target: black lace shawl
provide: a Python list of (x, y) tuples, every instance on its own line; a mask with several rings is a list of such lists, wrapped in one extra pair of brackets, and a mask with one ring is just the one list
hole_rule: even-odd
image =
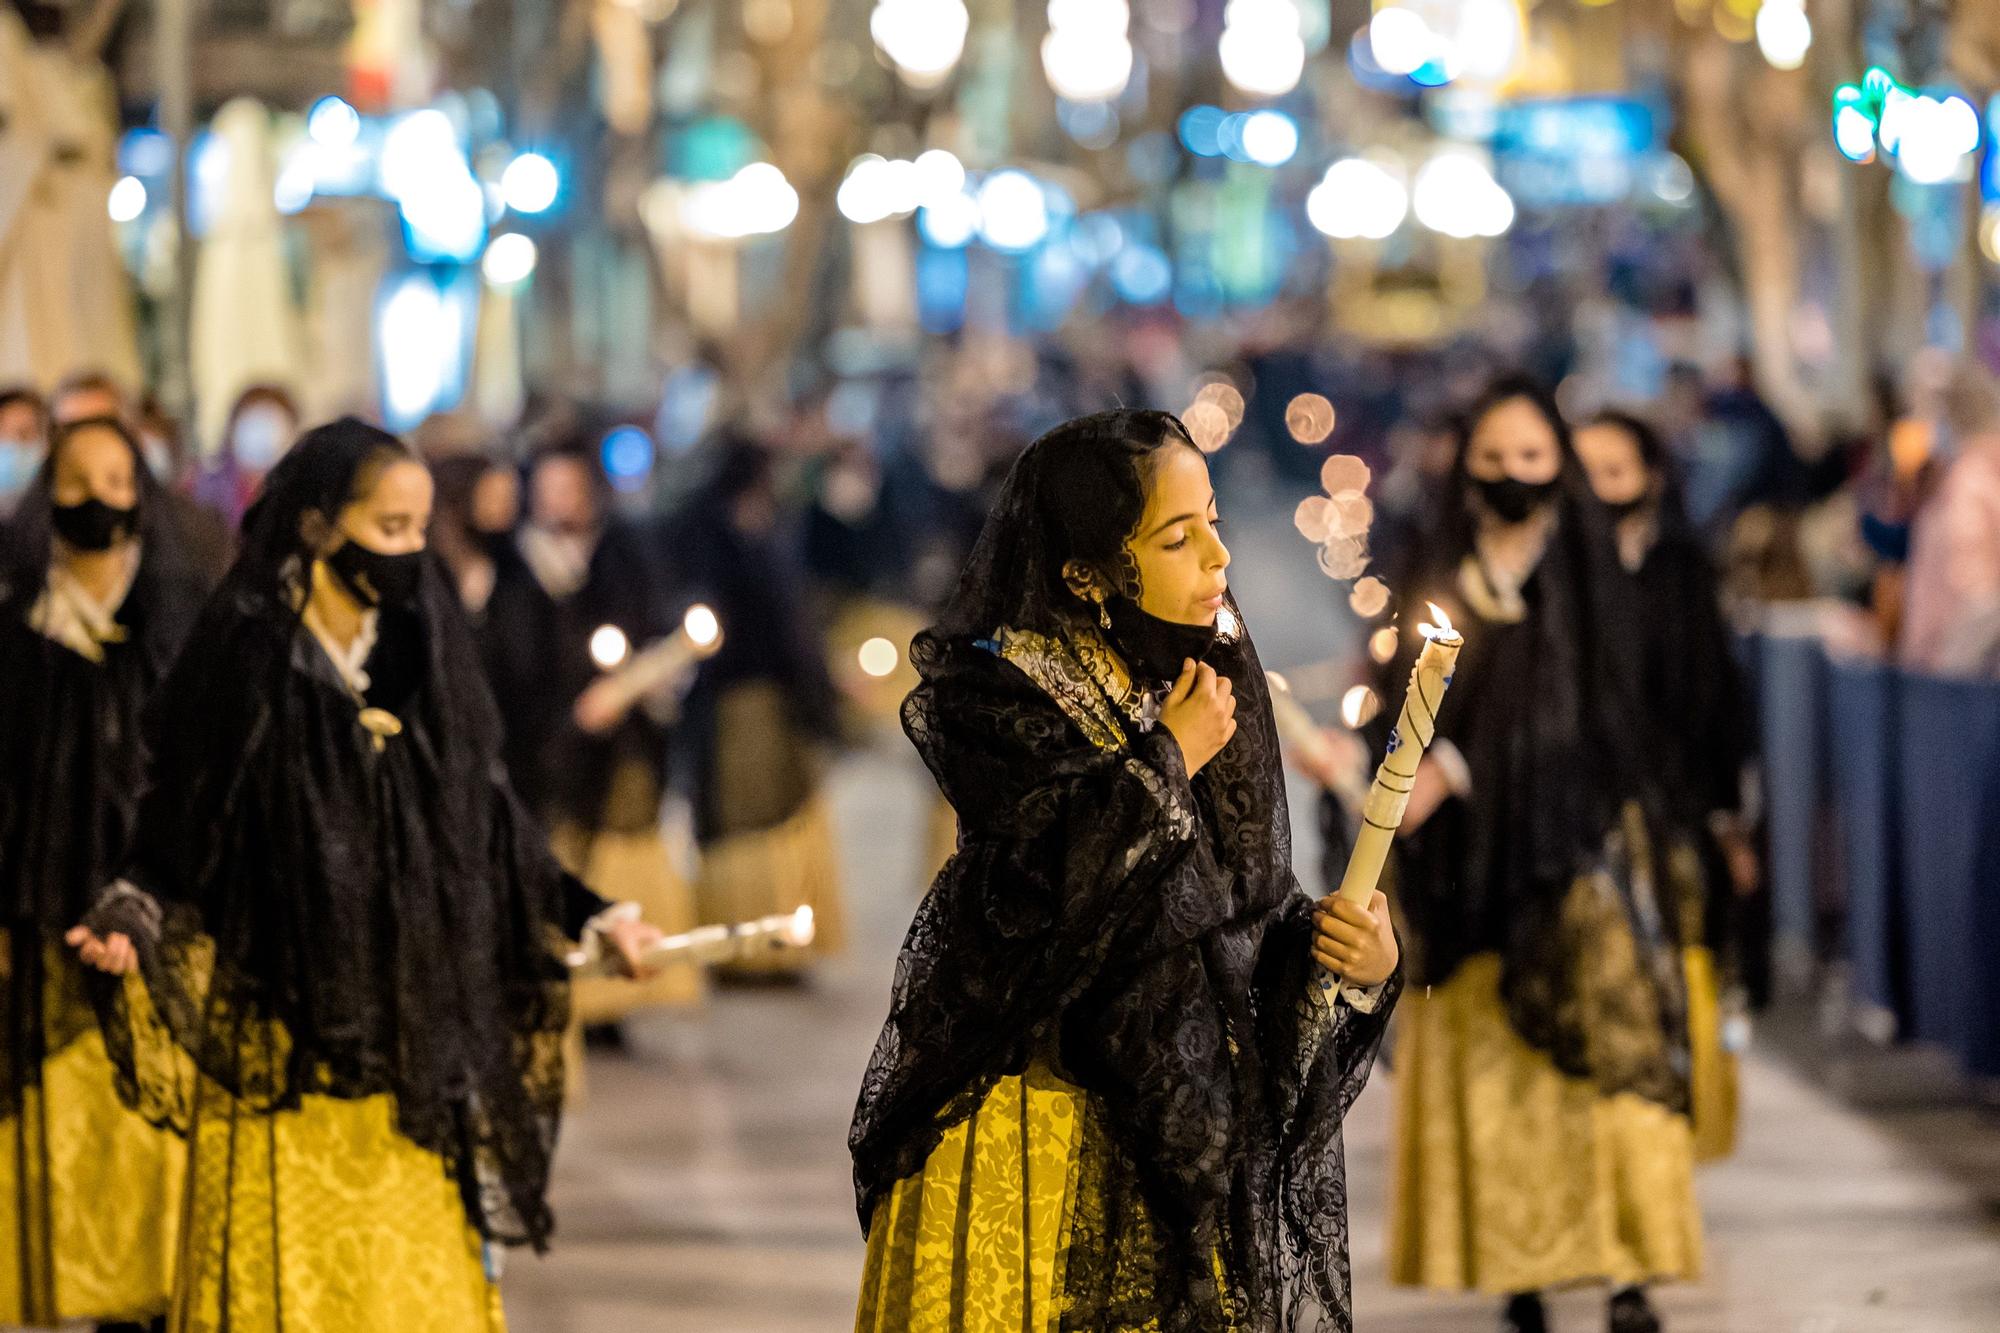
[(1477, 515), (1464, 468), (1469, 422), (1445, 498), (1442, 529), (1430, 535), (1400, 595), (1404, 651), (1381, 673), (1382, 714), (1371, 732), (1378, 756), (1405, 692), (1426, 600), (1443, 606), (1467, 639), (1436, 732), (1463, 752), (1473, 780), (1470, 799), (1447, 801), (1417, 833), (1398, 840), (1396, 902), (1413, 933), (1409, 964), (1416, 983), (1442, 984), (1472, 955), (1494, 951), (1502, 960), (1502, 994), (1513, 1028), (1566, 1072), (1679, 1107), (1686, 1104), (1685, 1030), (1674, 913), (1660, 911), (1654, 857), (1661, 828), (1650, 717), (1640, 703), (1641, 626), (1637, 590), (1615, 555), (1607, 515), (1591, 491), (1552, 402), (1531, 387), (1505, 382), (1482, 401), (1530, 396), (1559, 427), (1563, 457), (1554, 527), (1543, 555), (1521, 592), (1522, 617), (1493, 616), (1464, 594), (1465, 567), (1476, 551)]
[(50, 524), (53, 460), (46, 463), (15, 514), (19, 565), (0, 572), (0, 914), (0, 1119), (17, 1114), (23, 1089), (39, 1082), (42, 1063), (95, 1024), (84, 986), (83, 968), (62, 940), (119, 865), (140, 789), (139, 710), (165, 671), (201, 604), (205, 589), (171, 542), (157, 502), (160, 493), (129, 437), (140, 496), (140, 564), (115, 619), (124, 637), (105, 644), (100, 662), (51, 640), (28, 623), (44, 589), (54, 550)]
[[(864, 1081), (850, 1138), (863, 1228), (890, 1185), (920, 1170), (944, 1132), (970, 1116), (996, 1081), (1044, 1058), (1103, 1109), (1085, 1125), (1082, 1197), (1076, 1200), (1062, 1290), (1064, 1329), (1345, 1330), (1351, 1326), (1341, 1118), (1365, 1082), (1394, 991), (1371, 1018), (1345, 1010), (1308, 1068), (1300, 1068), (1307, 988), (1319, 982), (1309, 951), (1311, 902), (1294, 881), (1278, 747), (1262, 670), (1247, 636), (1210, 658), (1237, 688), (1239, 733), (1191, 782), (1171, 734), (1117, 720), (1117, 734), (1089, 736), (1058, 699), (1103, 711), (1077, 661), (1103, 644), (1059, 599), (1064, 548), (1053, 543), (1042, 486), (1065, 475), (1052, 450), (1110, 450), (1126, 439), (1161, 440), (1162, 414), (1107, 414), (1062, 428), (1030, 447), (1014, 468), (941, 624), (912, 646), (922, 683), (904, 703), (903, 724), (961, 819), (960, 845), (921, 905), (899, 958), (890, 1012)], [(1130, 463), (1105, 468), (1104, 513), (1121, 514), (1141, 484)], [(1000, 627), (1028, 636), (1030, 674), (995, 652)]]
[[(365, 702), (400, 719), (401, 733), (379, 739), (361, 723), (361, 706), (300, 617), (311, 560), (308, 533), (337, 515), (366, 469), (409, 454), (395, 438), (351, 420), (310, 431), (271, 474), (246, 523), (242, 552), (148, 709), (149, 781), (124, 875), (138, 888), (111, 890), (91, 915), (98, 931), (125, 930), (138, 943), (151, 1013), (127, 1003), (122, 989), (103, 997), (103, 1024), (125, 1098), (153, 1120), (182, 1130), (219, 1095), (234, 1116), (292, 1109), (308, 1093), (349, 1099), (391, 1093), (397, 1131), (444, 1159), (460, 1184), (468, 1218), (488, 1239), (544, 1245), (553, 1221), (544, 1198), (562, 1094), (560, 1039), (567, 1019), (567, 980), (557, 949), (603, 902), (561, 872), (508, 786), (499, 759), (499, 729), (474, 644), (441, 566), (427, 560), (416, 606), (383, 614)], [(192, 1057), (199, 1079), (179, 1078), (175, 1050)]]

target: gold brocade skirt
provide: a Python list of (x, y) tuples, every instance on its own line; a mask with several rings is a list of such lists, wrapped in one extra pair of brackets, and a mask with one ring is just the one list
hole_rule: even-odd
[[(696, 914), (693, 890), (677, 871), (661, 833), (651, 828), (636, 832), (592, 831), (575, 824), (560, 824), (551, 830), (551, 845), (563, 865), (606, 899), (638, 903), (646, 920), (671, 935), (693, 928)], [(705, 974), (695, 966), (674, 966), (645, 981), (608, 977), (584, 977), (573, 982), (571, 994), (572, 1023), (578, 1026), (612, 1022), (643, 1009), (666, 1006), (685, 1007), (700, 1003), (705, 993)]]
[(703, 848), (697, 890), (698, 914), (704, 924), (726, 924), (791, 912), (804, 904), (814, 908), (815, 940), (808, 950), (772, 950), (758, 958), (728, 965), (728, 971), (755, 973), (798, 971), (812, 958), (839, 954), (846, 949), (847, 927), (838, 866), (838, 847), (825, 794), (817, 793), (807, 798), (794, 814), (774, 827), (726, 835)]
[(440, 1158), (397, 1134), (388, 1095), (352, 1100), (307, 1096), (298, 1111), (264, 1115), (238, 1110), (207, 1087), (191, 1146), (178, 1277), (168, 1329), (176, 1333), (505, 1333), (499, 1290), (486, 1271), (483, 1242), (466, 1218), (458, 1187)]
[(1702, 1263), (1702, 1231), (1693, 1189), (1695, 1134), (1689, 1118), (1631, 1093), (1605, 1096), (1592, 1083), (1565, 1075), (1514, 1032), (1499, 996), (1500, 959), (1490, 953), (1467, 960), (1447, 983), (1402, 997), (1394, 1070), (1397, 1102), (1388, 1253), (1391, 1280), (1401, 1285), (1502, 1294), (1589, 1282), (1627, 1284), (1697, 1277)]
[[(120, 1102), (101, 1035), (93, 1027), (43, 1063), (41, 1088), (28, 1090), (21, 1114), (0, 1122), (0, 1324), (51, 1325), (61, 1320), (138, 1321), (163, 1313), (169, 1301), (185, 1145), (176, 1137), (149, 1125)], [(37, 1270), (53, 1272), (53, 1292), (23, 1276)]]
[(1737, 1141), (1739, 1109), (1739, 1078), (1737, 1057), (1722, 1046), (1720, 989), (1714, 957), (1708, 948), (1699, 947), (1684, 950), (1683, 958), (1686, 977), (1691, 1056), (1691, 1100), (1696, 1159), (1700, 1164), (1722, 1160), (1733, 1154)]
[(1086, 1094), (1035, 1063), (1025, 1074), (1000, 1080), (971, 1118), (947, 1132), (921, 1172), (899, 1182), (878, 1202), (871, 1223), (856, 1326), (858, 1333), (985, 1333), (989, 1330), (1029, 1333), (1056, 1329), (1077, 1179)]

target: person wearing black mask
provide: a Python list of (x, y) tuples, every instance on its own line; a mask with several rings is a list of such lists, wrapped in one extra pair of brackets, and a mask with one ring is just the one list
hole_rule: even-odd
[(0, 877), (0, 1194), (0, 1324), (50, 1324), (72, 1320), (134, 1321), (165, 1313), (175, 1249), (181, 1145), (122, 1106), (89, 998), (86, 971), (61, 939), (117, 868), (142, 786), (138, 716), (198, 612), (205, 590), (162, 525), (157, 490), (136, 442), (118, 421), (99, 419), (63, 426), (25, 495), (18, 516), (21, 563), (0, 573)]
[(1612, 514), (1621, 562), (1635, 578), (1642, 639), (1643, 695), (1650, 725), (1649, 744), (1671, 833), (1664, 867), (1681, 921), (1688, 980), (1694, 1126), (1700, 1160), (1719, 1160), (1733, 1151), (1737, 1116), (1735, 1056), (1724, 1050), (1744, 1034), (1745, 986), (1762, 972), (1742, 947), (1759, 936), (1761, 912), (1750, 910), (1761, 883), (1758, 859), (1743, 813), (1744, 777), (1754, 758), (1756, 718), (1722, 609), (1719, 578), (1683, 505), (1678, 473), (1661, 437), (1645, 420), (1622, 412), (1603, 412), (1577, 431), (1576, 447), (1597, 496)]
[[(1660, 1327), (1645, 1286), (1699, 1275), (1702, 1229), (1694, 1198), (1687, 1017), (1679, 921), (1661, 902), (1663, 829), (1640, 689), (1640, 623), (1635, 594), (1553, 398), (1532, 380), (1500, 379), (1463, 416), (1440, 519), (1400, 592), (1408, 625), (1428, 600), (1442, 604), (1467, 641), (1401, 825), (1393, 869), (1395, 905), (1406, 928), (1414, 992), (1404, 1002), (1396, 1055), (1397, 1133), (1389, 1245), (1390, 1279), (1400, 1284), (1503, 1295), (1507, 1333), (1545, 1333), (1544, 1288), (1608, 1283), (1612, 1333), (1652, 1333)], [(1390, 701), (1399, 696), (1421, 641), (1411, 633), (1377, 686)], [(1394, 709), (1386, 709), (1371, 731), (1378, 755), (1389, 741)]]
[(868, 1250), (856, 1328), (871, 1333), (918, 1327), (948, 1311), (964, 1327), (1344, 1333), (1351, 1328), (1341, 1120), (1365, 1081), (1397, 990), (1398, 949), (1381, 893), (1369, 908), (1306, 896), (1292, 874), (1282, 768), (1264, 674), (1228, 589), (1228, 560), (1206, 462), (1179, 421), (1163, 412), (1116, 411), (1058, 426), (1019, 456), (941, 620), (911, 648), (923, 681), (904, 703), (904, 725), (962, 822), (958, 849), (928, 891), (899, 958), (890, 1012), (865, 1078), (850, 1138)]
[[(491, 591), (479, 619), (482, 652), (507, 731), (503, 751), (514, 787), (549, 830), (563, 864), (614, 897), (641, 905), (648, 919), (670, 932), (695, 925), (694, 894), (664, 839), (662, 812), (669, 751), (668, 721), (678, 700), (670, 695), (601, 719), (578, 704), (593, 684), (671, 630), (663, 585), (638, 538), (610, 513), (610, 483), (592, 455), (581, 447), (539, 450), (525, 468), (526, 522), (492, 561)], [(692, 1005), (703, 997), (703, 976), (696, 968), (674, 968), (640, 986), (622, 978), (590, 978), (577, 983), (573, 1013), (593, 1041), (614, 1047), (622, 1043), (618, 1021), (643, 1008)], [(468, 541), (479, 542), (476, 482), (464, 492)]]
[(69, 938), (87, 964), (136, 978), (100, 997), (100, 1019), (126, 1101), (189, 1140), (173, 1307), (176, 1328), (501, 1330), (498, 1279), (502, 1244), (546, 1246), (554, 1223), (545, 1197), (561, 1109), (569, 988), (562, 941), (595, 934), (632, 971), (660, 933), (564, 874), (503, 776), (495, 702), (482, 683), (476, 646), (441, 569), (424, 552), (433, 481), (400, 439), (351, 419), (308, 431), (274, 468), (246, 518), (241, 552), (219, 592), (209, 600), (146, 714), (147, 782), (120, 875)]

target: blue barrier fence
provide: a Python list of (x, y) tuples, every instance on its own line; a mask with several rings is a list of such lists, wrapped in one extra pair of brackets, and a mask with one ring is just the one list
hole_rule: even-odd
[(1972, 1076), (2000, 1079), (2000, 684), (1935, 679), (1904, 673), (1877, 663), (1831, 659), (1818, 638), (1766, 636), (1751, 651), (1761, 700), (1773, 926), (1780, 936), (1811, 947), (1826, 920), (1839, 922), (1838, 948), (1845, 954), (1857, 998), (1895, 1015), (1902, 1036), (1945, 1047)]

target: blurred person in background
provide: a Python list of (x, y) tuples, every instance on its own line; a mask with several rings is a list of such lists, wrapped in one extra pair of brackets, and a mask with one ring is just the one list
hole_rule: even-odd
[(244, 389), (229, 413), (219, 448), (205, 463), (194, 484), (196, 498), (227, 517), (233, 528), (259, 492), (265, 478), (298, 436), (301, 420), (296, 402), (282, 386), (265, 384)]
[[(219, 581), (233, 558), (236, 516), (210, 506), (186, 494), (175, 484), (166, 484), (157, 492), (157, 506), (176, 549), (182, 551), (203, 577), (212, 583)], [(144, 448), (146, 440), (141, 413), (117, 381), (103, 372), (84, 371), (63, 380), (50, 400), (50, 415), (53, 426), (89, 419), (117, 419), (134, 432)], [(153, 459), (148, 459), (149, 470), (153, 470)]]
[(1898, 657), (1906, 669), (1941, 675), (2000, 679), (2000, 386), (1984, 367), (1968, 363), (1957, 368), (1941, 396), (1942, 472), (1934, 493), (1915, 516)]
[(100, 371), (86, 370), (68, 376), (58, 386), (48, 402), (51, 425), (58, 426), (87, 419), (117, 418), (123, 420), (130, 416), (131, 404), (125, 390), (113, 377)]
[(516, 468), (481, 454), (456, 454), (434, 462), (432, 468), (438, 489), (430, 543), (452, 577), (462, 603), (475, 625), (481, 624), (496, 585), (500, 565), (521, 559), (514, 541), (519, 513), (520, 476)]
[[(478, 489), (490, 466), (473, 479), (464, 501), (466, 532), (447, 522), (456, 549), (446, 560), (462, 571), (483, 554), (493, 580), (479, 620), (482, 649), (505, 731), (503, 751), (515, 790), (550, 830), (551, 845), (568, 869), (618, 900), (638, 903), (650, 921), (671, 933), (694, 925), (694, 897), (664, 839), (662, 817), (668, 762), (668, 727), (679, 699), (671, 693), (605, 716), (591, 713), (584, 703), (591, 686), (671, 630), (669, 595), (642, 541), (609, 513), (610, 486), (593, 453), (580, 446), (551, 445), (539, 450), (525, 466), (525, 512), (509, 552), (479, 527)], [(614, 1047), (621, 1042), (615, 1022), (643, 1006), (694, 1003), (703, 991), (698, 970), (676, 966), (646, 981), (586, 979), (576, 985), (574, 1016), (592, 1038)]]
[(0, 1252), (0, 1323), (42, 1325), (81, 1319), (139, 1321), (165, 1313), (172, 1279), (183, 1146), (121, 1104), (83, 965), (62, 941), (118, 869), (132, 827), (142, 779), (139, 715), (201, 608), (205, 585), (172, 543), (154, 479), (133, 436), (115, 419), (85, 420), (61, 428), (17, 515), (17, 560), (0, 577), (0, 841), (0, 1003), (7, 1040), (0, 1044), (0, 1234), (15, 1253)]
[(6, 522), (41, 469), (47, 451), (48, 417), (46, 405), (40, 396), (27, 388), (0, 389), (0, 525)]
[(1669, 910), (1677, 910), (1687, 977), (1689, 1039), (1694, 1044), (1692, 1106), (1697, 1152), (1702, 1161), (1718, 1160), (1733, 1151), (1738, 1117), (1734, 1050), (1725, 1050), (1725, 1011), (1730, 1048), (1741, 1034), (1738, 966), (1748, 899), (1759, 889), (1760, 873), (1752, 832), (1745, 820), (1743, 795), (1758, 726), (1721, 606), (1719, 580), (1681, 504), (1677, 475), (1660, 436), (1641, 418), (1616, 411), (1601, 413), (1576, 433), (1576, 447), (1594, 491), (1612, 515), (1620, 560), (1636, 579), (1642, 648), (1642, 698), (1650, 717), (1650, 751), (1670, 837), (1662, 859)]
[(814, 907), (818, 932), (812, 949), (775, 952), (764, 960), (735, 964), (723, 975), (796, 976), (815, 955), (840, 952), (846, 944), (838, 849), (823, 786), (829, 751), (840, 740), (840, 702), (828, 671), (823, 638), (809, 614), (804, 576), (784, 540), (775, 456), (747, 434), (730, 430), (715, 443), (711, 476), (667, 522), (664, 531), (671, 566), (690, 597), (712, 607), (724, 635), (718, 653), (702, 666), (686, 705), (685, 727), (700, 864), (696, 895), (702, 923), (727, 923)]
[[(1655, 848), (1664, 845), (1649, 786), (1648, 719), (1641, 706), (1641, 641), (1633, 587), (1552, 396), (1534, 380), (1502, 377), (1463, 416), (1440, 523), (1401, 589), (1407, 625), (1428, 599), (1445, 607), (1467, 644), (1437, 715), (1436, 740), (1419, 766), (1397, 844), (1393, 898), (1403, 917), (1412, 984), (1399, 1017), (1388, 1271), (1394, 1283), (1504, 1297), (1501, 1327), (1509, 1333), (1545, 1333), (1543, 1290), (1585, 1284), (1609, 1285), (1611, 1333), (1654, 1333), (1660, 1326), (1646, 1287), (1699, 1276), (1703, 1237), (1694, 1195), (1688, 1028), (1679, 918), (1662, 907)], [(1410, 633), (1376, 685), (1384, 700), (1400, 699), (1421, 639)], [(1370, 727), (1374, 751), (1382, 754), (1398, 711), (1392, 705)]]

